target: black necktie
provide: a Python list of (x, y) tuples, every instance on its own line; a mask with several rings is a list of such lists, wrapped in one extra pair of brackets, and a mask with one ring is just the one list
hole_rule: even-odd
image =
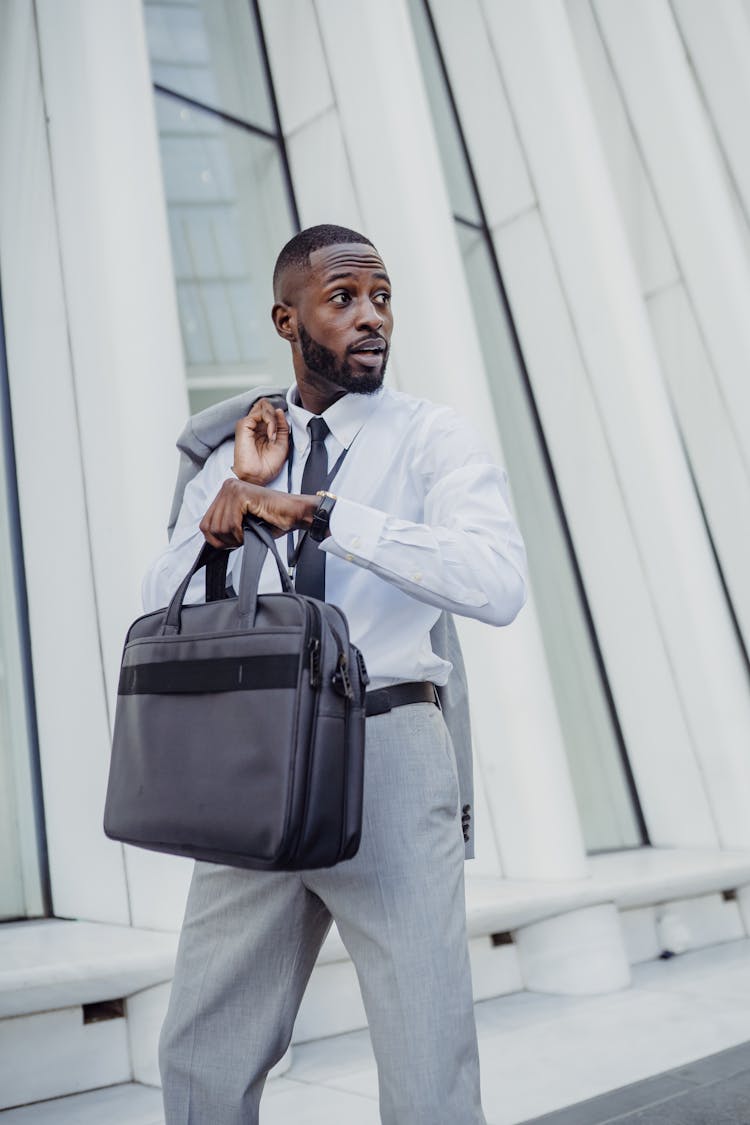
[[(319, 490), (325, 488), (328, 469), (328, 458), (324, 442), (330, 428), (322, 417), (313, 417), (308, 424), (311, 440), (311, 446), (303, 472), (300, 491), (304, 495), (313, 495)], [(306, 536), (298, 558), (295, 575), (295, 590), (300, 593), (325, 601), (325, 566), (326, 556), (317, 543)]]

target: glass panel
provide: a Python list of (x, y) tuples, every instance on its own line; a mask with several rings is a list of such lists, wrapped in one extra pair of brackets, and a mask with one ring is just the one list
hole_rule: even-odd
[(587, 850), (591, 851), (639, 845), (643, 842), (634, 812), (617, 739), (559, 519), (540, 440), (497, 287), (492, 258), (483, 234), (457, 226), (477, 326), (520, 524), (527, 547), (531, 580)]
[(289, 362), (286, 348), (277, 336), (271, 321), (273, 267), (278, 250), (294, 233), (277, 145), (159, 93), (156, 103), (177, 293), (190, 390), (195, 404), (207, 405), (258, 382), (289, 382)]
[(259, 39), (250, 0), (145, 0), (144, 12), (153, 81), (209, 106), (271, 131), (276, 131)]
[(0, 339), (0, 434), (5, 438), (0, 456), (0, 573), (3, 577), (0, 583), (0, 919), (42, 915), (43, 907), (40, 879), (30, 742), (27, 722), (26, 695), (22, 657), (17, 590), (17, 569), (21, 564), (19, 551), (14, 550), (14, 530), (10, 519), (16, 508), (9, 463), (8, 419), (5, 415), (7, 386), (3, 362), (2, 339)]
[(454, 214), (477, 224), (481, 219), (475, 195), (467, 169), (467, 165), (431, 30), (422, 0), (409, 0), (409, 8), (416, 35), (416, 41), (424, 80), (431, 108), (437, 143), (440, 151), (451, 205)]

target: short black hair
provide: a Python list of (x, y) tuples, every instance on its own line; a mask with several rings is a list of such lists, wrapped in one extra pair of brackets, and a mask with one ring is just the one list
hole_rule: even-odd
[(331, 224), (322, 224), (303, 229), (287, 242), (278, 255), (273, 274), (273, 283), (274, 293), (278, 295), (278, 286), (283, 273), (290, 267), (309, 267), (311, 254), (317, 250), (325, 247), (347, 243), (358, 243), (367, 244), (375, 248), (370, 239), (360, 233), (348, 228)]

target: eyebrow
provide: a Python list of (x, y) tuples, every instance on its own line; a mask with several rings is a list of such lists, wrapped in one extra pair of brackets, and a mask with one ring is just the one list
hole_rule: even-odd
[[(329, 284), (336, 280), (348, 278), (354, 278), (356, 275), (350, 272), (341, 272), (329, 275), (326, 279), (326, 284)], [(390, 285), (390, 280), (387, 274), (381, 271), (375, 271), (372, 276), (385, 281)]]

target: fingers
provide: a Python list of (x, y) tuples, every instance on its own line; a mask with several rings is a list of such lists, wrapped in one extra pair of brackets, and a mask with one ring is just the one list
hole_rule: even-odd
[(242, 519), (247, 508), (245, 504), (246, 498), (233, 486), (236, 482), (225, 481), (216, 497), (205, 514), (199, 526), (207, 542), (220, 549), (232, 548), (241, 545), (243, 538)]
[(268, 399), (262, 398), (255, 403), (246, 418), (240, 420), (237, 429), (241, 427), (252, 431), (256, 438), (264, 437), (271, 444), (276, 444), (278, 435), (288, 435), (288, 425), (284, 409), (274, 408)]

